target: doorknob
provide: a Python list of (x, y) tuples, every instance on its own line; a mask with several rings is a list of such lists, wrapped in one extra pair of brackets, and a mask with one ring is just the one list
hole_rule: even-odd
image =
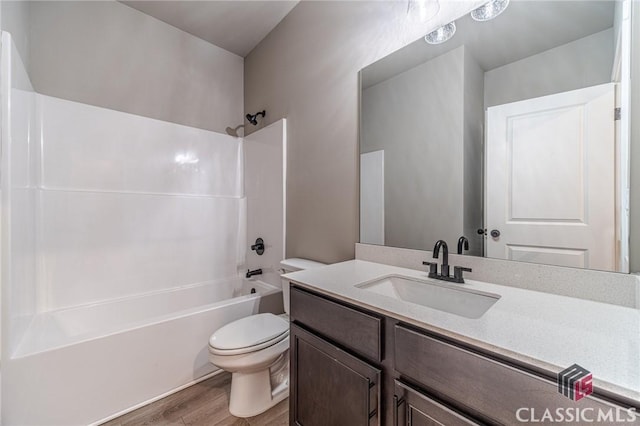
[(491, 230), (490, 234), (492, 238), (498, 238), (501, 234), (499, 230), (495, 229), (493, 230)]

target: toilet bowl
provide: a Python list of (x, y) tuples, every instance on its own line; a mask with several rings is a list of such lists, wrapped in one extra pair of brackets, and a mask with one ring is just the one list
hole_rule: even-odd
[[(229, 406), (229, 412), (236, 417), (250, 417), (260, 414), (288, 397), (289, 391), (289, 282), (283, 279), (282, 283), (285, 314), (277, 315), (270, 313), (262, 313), (239, 319), (224, 326), (213, 333), (209, 340), (209, 359), (212, 364), (224, 370), (232, 373), (232, 379)], [(323, 264), (309, 260), (293, 258), (281, 261), (282, 273), (322, 266)]]

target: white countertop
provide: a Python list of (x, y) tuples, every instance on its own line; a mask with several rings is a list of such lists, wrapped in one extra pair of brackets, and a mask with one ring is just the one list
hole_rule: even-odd
[(470, 280), (462, 284), (437, 282), (457, 288), (462, 287), (501, 295), (500, 299), (480, 318), (472, 319), (387, 297), (355, 286), (394, 274), (428, 280), (426, 272), (358, 260), (354, 260), (318, 268), (286, 274), (285, 277), (308, 288), (435, 332), (538, 368), (556, 373), (576, 363), (593, 373), (594, 386), (640, 402), (640, 310), (563, 296)]

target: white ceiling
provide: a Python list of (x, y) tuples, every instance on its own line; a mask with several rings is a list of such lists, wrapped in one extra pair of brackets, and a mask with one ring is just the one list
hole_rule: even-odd
[(171, 1), (138, 0), (121, 2), (142, 12), (224, 49), (244, 57), (293, 9), (299, 0), (282, 1), (278, 0), (251, 1), (247, 0), (223, 1)]
[(579, 1), (553, 1), (536, 0), (532, 1), (512, 1), (508, 8), (498, 17), (488, 22), (475, 22), (468, 14), (456, 20), (457, 31), (452, 39), (440, 45), (428, 45), (422, 38), (373, 64), (364, 69), (362, 75), (362, 87), (366, 88), (392, 77), (462, 45), (466, 46), (484, 71), (490, 70), (581, 38), (609, 28), (613, 26), (615, 2), (591, 0)]

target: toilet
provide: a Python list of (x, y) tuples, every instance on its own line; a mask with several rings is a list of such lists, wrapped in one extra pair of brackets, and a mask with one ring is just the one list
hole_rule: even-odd
[[(209, 361), (216, 366), (232, 373), (232, 379), (229, 406), (229, 413), (237, 417), (250, 417), (262, 413), (289, 396), (289, 282), (282, 278), (282, 289), (285, 314), (279, 315), (263, 313), (241, 318), (222, 327), (213, 333), (209, 340)], [(280, 263), (283, 274), (322, 266), (325, 264), (305, 259), (293, 258), (284, 260)]]

